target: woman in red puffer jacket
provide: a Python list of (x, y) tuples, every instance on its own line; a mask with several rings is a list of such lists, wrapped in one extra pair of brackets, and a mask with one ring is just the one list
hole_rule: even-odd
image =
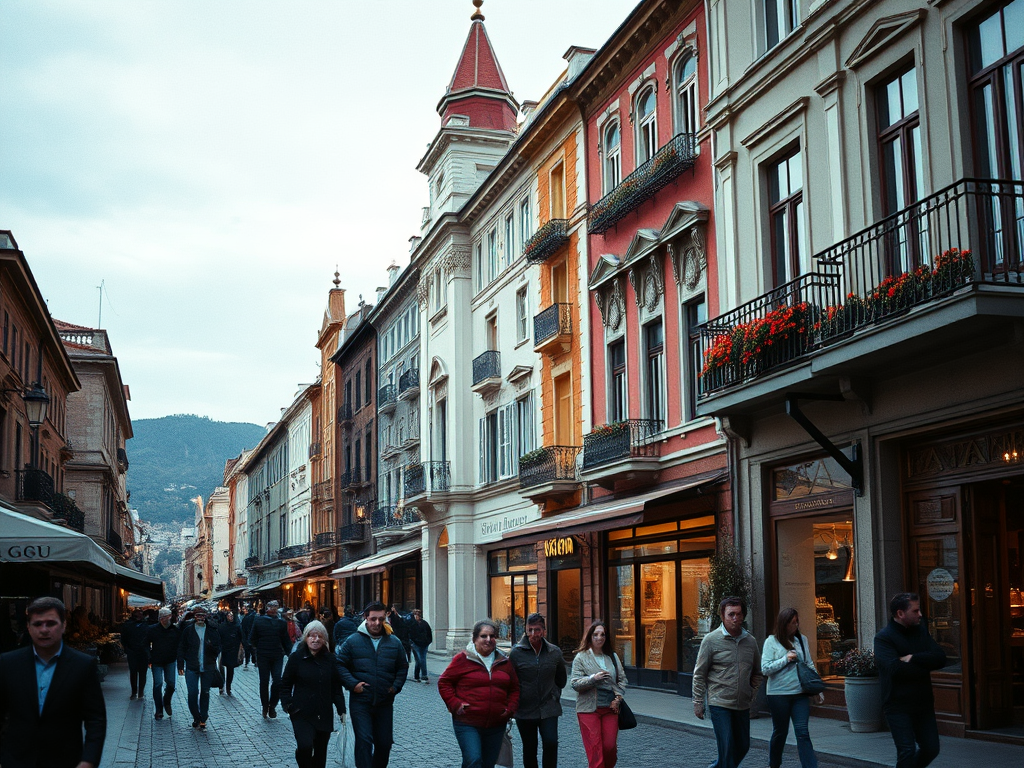
[(519, 682), (513, 667), (507, 656), (496, 649), (497, 624), (490, 620), (483, 620), (474, 625), (472, 641), (465, 650), (456, 655), (438, 681), (438, 690), (453, 718), (453, 728), (463, 756), (462, 768), (494, 768), (500, 751), (507, 723), (517, 710), (519, 699)]

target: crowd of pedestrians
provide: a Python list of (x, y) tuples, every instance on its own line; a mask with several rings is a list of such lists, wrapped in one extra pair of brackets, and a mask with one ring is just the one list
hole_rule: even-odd
[[(163, 608), (148, 617), (136, 610), (120, 627), (129, 669), (132, 699), (143, 699), (150, 668), (155, 720), (171, 718), (176, 677), (184, 677), (193, 729), (205, 730), (209, 721), (211, 688), (230, 698), (235, 668), (257, 666), (263, 717), (276, 718), (278, 702), (290, 718), (296, 743), (295, 758), (298, 768), (324, 768), (336, 717), (351, 717), (356, 768), (387, 768), (394, 739), (394, 704), (409, 676), (410, 658), (416, 657), (413, 680), (429, 684), (425, 656), (434, 634), (418, 609), (407, 616), (378, 602), (369, 603), (358, 617), (349, 606), (336, 620), (330, 608), (315, 612), (309, 603), (295, 613), (270, 600), (260, 614), (243, 606), (240, 617), (227, 610), (212, 615), (200, 604), (177, 619), (177, 609)], [(513, 718), (521, 738), (523, 768), (556, 768), (562, 691), (568, 683), (576, 693), (576, 713), (589, 768), (615, 768), (619, 729), (636, 726), (626, 702), (626, 673), (607, 624), (595, 620), (587, 630), (568, 671), (562, 649), (547, 641), (544, 615), (533, 613), (526, 618), (524, 634), (507, 655), (497, 647), (499, 624), (489, 618), (476, 623), (467, 647), (455, 655), (438, 680), (438, 691), (450, 713), (464, 768), (491, 768), (512, 764), (510, 732)], [(719, 606), (720, 625), (702, 638), (693, 674), (693, 708), (698, 719), (710, 718), (718, 746), (717, 768), (738, 768), (750, 747), (750, 708), (764, 679), (773, 728), (769, 752), (769, 768), (780, 767), (786, 738), (792, 723), (802, 768), (817, 768), (809, 730), (809, 683), (818, 673), (796, 609), (783, 607), (761, 648), (744, 626), (748, 608), (743, 598), (726, 597)], [(94, 659), (63, 644), (67, 615), (62, 601), (50, 597), (35, 600), (26, 609), (29, 645), (0, 656), (0, 764), (5, 768), (98, 768), (105, 736), (105, 708)], [(945, 655), (923, 626), (919, 596), (901, 592), (890, 601), (891, 622), (874, 637), (884, 711), (897, 752), (897, 768), (926, 767), (940, 752), (930, 674), (945, 665)], [(43, 764), (33, 750), (41, 744), (54, 745)]]

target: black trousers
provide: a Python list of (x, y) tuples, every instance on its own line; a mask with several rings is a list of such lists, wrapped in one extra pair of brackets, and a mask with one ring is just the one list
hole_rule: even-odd
[(130, 652), (127, 655), (127, 659), (129, 670), (132, 695), (142, 696), (145, 686), (149, 661), (146, 653)]
[(543, 757), (542, 762), (543, 768), (557, 768), (558, 736), (558, 716), (539, 719), (515, 719), (523, 744), (523, 762), (524, 768), (538, 768), (537, 752), (538, 746), (538, 731), (543, 748)]
[(896, 768), (925, 768), (938, 756), (940, 749), (939, 735), (933, 707), (923, 707), (912, 709), (886, 709), (884, 712), (897, 752)]
[(273, 659), (261, 657), (256, 661), (259, 672), (260, 694), (263, 707), (276, 708), (279, 698), (279, 688), (282, 671), (282, 658)]
[(327, 752), (331, 731), (317, 731), (313, 723), (300, 717), (292, 717), (291, 721), (296, 741), (295, 757), (299, 768), (325, 768), (327, 759)]

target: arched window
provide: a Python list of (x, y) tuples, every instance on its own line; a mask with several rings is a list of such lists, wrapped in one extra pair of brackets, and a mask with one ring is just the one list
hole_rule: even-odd
[(654, 87), (650, 86), (641, 91), (636, 101), (635, 118), (637, 132), (636, 149), (636, 163), (638, 167), (652, 158), (658, 148), (657, 131), (656, 97)]
[(676, 133), (695, 134), (699, 128), (698, 98), (699, 98), (697, 77), (696, 56), (690, 54), (682, 57), (675, 68), (676, 120)]
[(621, 136), (619, 120), (613, 120), (605, 128), (603, 134), (603, 145), (604, 193), (606, 194), (616, 187), (621, 180)]

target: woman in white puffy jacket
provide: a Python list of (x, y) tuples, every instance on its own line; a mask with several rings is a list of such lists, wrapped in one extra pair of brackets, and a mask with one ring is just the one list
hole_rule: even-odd
[[(802, 768), (817, 768), (817, 759), (809, 736), (808, 723), (810, 708), (809, 697), (802, 692), (797, 665), (806, 664), (814, 670), (814, 662), (807, 639), (800, 634), (798, 612), (793, 608), (783, 608), (779, 613), (774, 634), (767, 637), (763, 646), (761, 665), (762, 671), (768, 680), (766, 694), (773, 721), (773, 731), (770, 743), (769, 768), (780, 768), (791, 719), (792, 720)], [(819, 702), (823, 700), (823, 694), (819, 694)]]

